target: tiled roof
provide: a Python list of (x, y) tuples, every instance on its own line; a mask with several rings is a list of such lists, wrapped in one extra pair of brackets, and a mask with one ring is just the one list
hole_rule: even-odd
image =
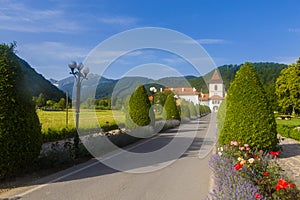
[(223, 100), (224, 98), (218, 95), (214, 95), (209, 98), (211, 99), (218, 99)]
[(220, 76), (217, 70), (217, 68), (214, 72), (212, 77), (210, 81), (208, 82), (211, 83), (223, 83), (223, 81)]
[(180, 95), (199, 95), (199, 91), (198, 93), (195, 88), (165, 88), (165, 91), (169, 91), (168, 90), (172, 91), (177, 94)]
[(202, 101), (209, 100), (209, 94), (203, 94), (203, 97), (200, 93), (199, 98), (199, 100)]

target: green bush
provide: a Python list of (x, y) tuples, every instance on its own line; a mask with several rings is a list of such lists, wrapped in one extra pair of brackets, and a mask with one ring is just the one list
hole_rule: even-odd
[(44, 132), (43, 131), (42, 137), (43, 143), (55, 141), (62, 140), (68, 138), (73, 138), (76, 134), (76, 129), (74, 128), (69, 129), (65, 128), (60, 129), (58, 130), (50, 128), (48, 128), (48, 130)]
[(175, 119), (180, 120), (180, 117), (178, 109), (176, 103), (176, 101), (173, 94), (169, 95), (168, 95), (164, 105), (164, 111), (165, 109), (164, 115), (164, 119), (169, 120)]
[(190, 118), (192, 119), (196, 119), (197, 117), (197, 113), (196, 108), (193, 102), (189, 102), (188, 106), (190, 114)]
[(185, 122), (190, 120), (190, 114), (188, 102), (184, 100), (182, 100), (180, 106), (181, 110), (180, 115), (181, 113), (180, 117), (181, 115), (182, 122)]
[(278, 142), (276, 128), (276, 124), (273, 111), (272, 111), (262, 85), (257, 74), (254, 70), (252, 64), (247, 62), (240, 69), (236, 74), (234, 81), (232, 82), (227, 94), (226, 101), (227, 104), (226, 109), (226, 115), (223, 128), (219, 137), (219, 142), (222, 144), (230, 143), (230, 141), (237, 141), (248, 144), (255, 149), (261, 149), (265, 150), (274, 148)]
[(32, 101), (32, 97), (27, 93), (22, 69), (14, 52), (14, 45), (9, 46), (7, 45), (0, 45), (0, 122), (0, 178), (7, 177), (21, 172), (27, 169), (39, 155), (42, 142), (41, 128), (38, 117), (35, 110), (35, 106)]
[(151, 110), (151, 106), (145, 87), (141, 85), (137, 87), (135, 91), (130, 98), (129, 103), (128, 110), (126, 113), (126, 126), (130, 129), (134, 129), (138, 127), (139, 126), (143, 126), (150, 125), (152, 121), (153, 124), (154, 122), (154, 113), (152, 109)]
[(299, 130), (294, 126), (289, 125), (285, 125), (277, 124), (277, 131), (281, 136), (294, 139), (300, 141), (300, 130)]
[(221, 104), (218, 111), (218, 134), (220, 134), (223, 128), (226, 115), (226, 98)]
[(198, 111), (201, 117), (202, 116), (206, 115), (211, 112), (210, 108), (208, 106), (204, 105), (199, 105), (198, 110), (200, 111)]

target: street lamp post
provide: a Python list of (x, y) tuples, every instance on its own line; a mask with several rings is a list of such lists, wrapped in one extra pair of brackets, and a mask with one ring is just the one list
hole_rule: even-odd
[(71, 70), (70, 74), (71, 74), (75, 77), (76, 85), (76, 105), (75, 103), (76, 111), (76, 122), (75, 120), (76, 128), (76, 133), (74, 137), (74, 146), (76, 151), (78, 150), (79, 144), (79, 134), (78, 136), (79, 122), (80, 104), (80, 96), (81, 84), (83, 79), (87, 79), (87, 74), (89, 73), (89, 69), (86, 67), (81, 63), (78, 64), (74, 61), (73, 61), (68, 64), (68, 65)]
[(152, 94), (152, 98), (153, 96), (152, 101), (153, 106), (155, 104), (154, 97), (154, 96), (157, 91), (158, 90), (154, 87), (150, 87), (150, 89), (149, 89)]

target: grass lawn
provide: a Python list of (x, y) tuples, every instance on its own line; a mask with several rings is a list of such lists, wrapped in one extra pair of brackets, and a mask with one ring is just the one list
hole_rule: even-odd
[(300, 118), (296, 117), (294, 117), (290, 120), (284, 120), (276, 119), (277, 124), (285, 125), (294, 126), (300, 126)]
[[(88, 110), (81, 110), (80, 117), (80, 122), (84, 128), (89, 128), (96, 127), (99, 122), (100, 126), (105, 126), (107, 121), (110, 124), (119, 123), (124, 123), (125, 119), (125, 116), (122, 111), (102, 110), (97, 110), (96, 112), (92, 112)], [(42, 131), (45, 131), (49, 128), (56, 130), (61, 129), (66, 127), (66, 111), (47, 111), (37, 110), (37, 113), (39, 118), (42, 125)], [(75, 115), (74, 110), (69, 110), (68, 119), (68, 127), (71, 128), (75, 128)]]

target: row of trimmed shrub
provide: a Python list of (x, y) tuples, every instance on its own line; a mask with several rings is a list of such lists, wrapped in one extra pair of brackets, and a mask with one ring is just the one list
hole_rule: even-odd
[[(42, 139), (43, 143), (56, 141), (61, 140), (68, 138), (73, 138), (76, 134), (76, 129), (74, 128), (64, 128), (58, 129), (48, 128), (46, 132), (45, 130), (42, 134)], [(116, 124), (111, 124), (107, 125), (101, 126), (101, 128), (103, 131), (104, 132), (108, 132), (108, 131), (117, 129), (120, 127)], [(94, 128), (93, 130), (89, 130), (89, 132), (94, 131), (96, 130)], [(98, 130), (97, 128), (96, 132)]]

